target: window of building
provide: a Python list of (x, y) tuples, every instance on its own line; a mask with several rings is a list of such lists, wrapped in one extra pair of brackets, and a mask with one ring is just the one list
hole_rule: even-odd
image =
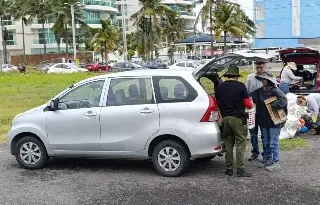
[(264, 14), (265, 16), (264, 12), (265, 12), (264, 6), (260, 5), (258, 6), (256, 6), (256, 20), (264, 20)]
[(17, 45), (16, 42), (16, 31), (14, 30), (8, 30), (8, 34), (6, 43), (8, 44), (6, 45)]
[(265, 29), (264, 24), (260, 23), (261, 24), (257, 24), (256, 37), (257, 38), (264, 38), (265, 36)]
[(50, 29), (49, 28), (45, 28), (44, 32), (44, 34), (42, 29), (37, 29), (35, 32), (37, 33), (37, 37), (34, 41), (33, 43), (36, 44), (43, 44), (44, 42), (44, 37), (45, 35), (46, 44), (51, 44), (56, 43), (54, 32)]
[(11, 16), (3, 16), (2, 18), (2, 22), (4, 26), (11, 25), (15, 24), (14, 23), (14, 21), (13, 21)]
[(99, 11), (87, 11), (87, 9), (84, 13), (84, 18), (85, 18), (84, 20), (86, 24), (98, 24), (102, 23), (100, 21), (101, 18), (100, 13)]

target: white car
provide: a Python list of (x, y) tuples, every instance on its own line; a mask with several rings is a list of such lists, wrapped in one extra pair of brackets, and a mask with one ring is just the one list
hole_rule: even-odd
[(10, 64), (3, 64), (1, 70), (3, 72), (19, 71), (18, 70), (18, 68), (17, 67)]
[(169, 69), (193, 69), (197, 68), (200, 64), (199, 62), (195, 61), (182, 61), (178, 62), (170, 66), (169, 65)]
[(84, 72), (88, 72), (88, 70), (84, 68), (81, 68), (72, 63), (57, 63), (52, 65), (47, 68), (47, 73), (69, 73)]

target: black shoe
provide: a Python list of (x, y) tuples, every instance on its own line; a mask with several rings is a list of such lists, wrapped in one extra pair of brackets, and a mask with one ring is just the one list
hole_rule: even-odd
[(239, 168), (237, 171), (237, 176), (240, 177), (252, 177), (252, 174), (251, 174), (247, 172), (242, 168)]
[(259, 155), (253, 154), (252, 155), (248, 160), (249, 161), (256, 161), (254, 160), (258, 159)]
[(233, 176), (233, 169), (227, 169), (225, 172), (225, 174), (229, 176)]

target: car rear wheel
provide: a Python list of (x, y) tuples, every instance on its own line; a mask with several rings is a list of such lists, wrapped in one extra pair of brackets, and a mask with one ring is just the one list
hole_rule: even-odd
[(24, 137), (18, 141), (15, 147), (15, 156), (18, 163), (23, 167), (27, 169), (31, 169), (31, 170), (43, 168), (46, 164), (49, 158), (46, 151), (45, 147), (42, 142), (35, 138), (36, 137), (29, 136), (25, 136), (27, 137)]
[(167, 140), (160, 142), (155, 148), (153, 152), (152, 157), (153, 164), (158, 173), (162, 175), (162, 176), (171, 177), (178, 176), (184, 173), (189, 169), (190, 165), (190, 157), (186, 149), (181, 143), (171, 140)]

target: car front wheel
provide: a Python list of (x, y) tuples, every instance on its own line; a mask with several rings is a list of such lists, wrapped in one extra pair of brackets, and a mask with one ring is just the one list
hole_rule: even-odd
[(155, 148), (153, 152), (152, 157), (153, 164), (158, 173), (162, 175), (163, 176), (169, 177), (173, 177), (178, 176), (184, 173), (189, 169), (190, 165), (190, 157), (186, 149), (181, 143), (171, 140), (166, 140), (161, 142), (155, 147)]
[(15, 147), (15, 156), (18, 163), (24, 168), (33, 170), (43, 168), (46, 164), (49, 158), (47, 154), (46, 149), (42, 142), (37, 139), (37, 138), (31, 136), (27, 136), (25, 137), (24, 137), (18, 141)]

